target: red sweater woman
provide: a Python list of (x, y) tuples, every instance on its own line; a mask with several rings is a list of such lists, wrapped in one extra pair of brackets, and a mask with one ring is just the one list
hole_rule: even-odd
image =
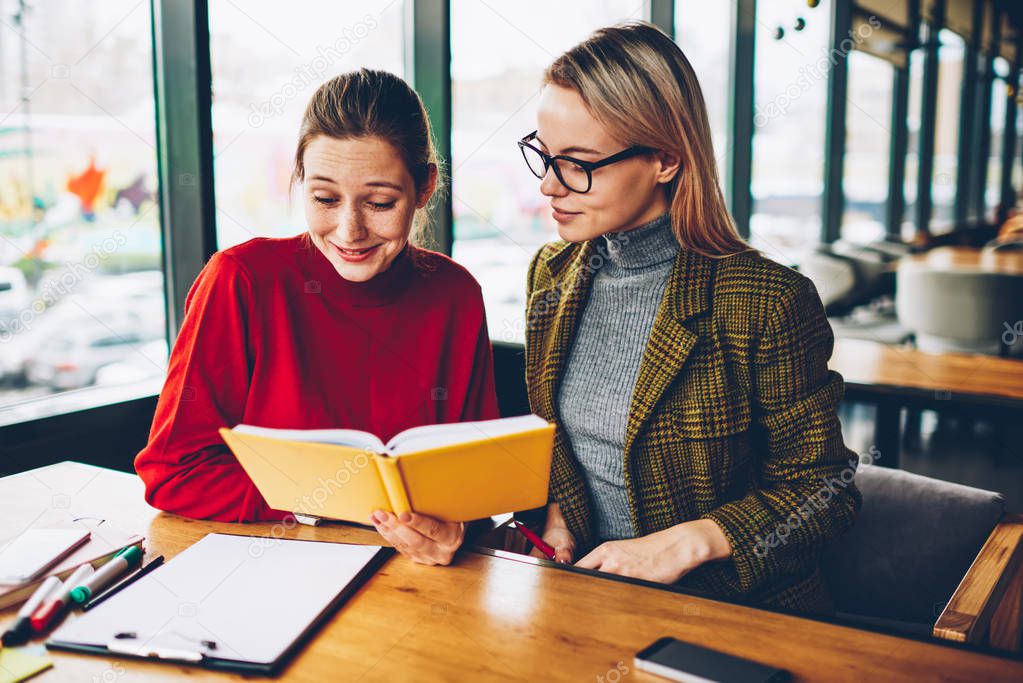
[[(191, 517), (227, 521), (278, 520), (288, 512), (270, 509), (216, 431), (240, 423), (277, 428), (350, 428), (368, 431), (385, 440), (411, 426), (498, 417), (491, 353), (480, 288), (470, 274), (445, 256), (410, 245), (411, 234), (437, 183), (437, 165), (421, 100), (403, 81), (388, 73), (360, 70), (328, 80), (314, 95), (303, 120), (295, 164), (295, 180), (301, 183), (309, 232), (287, 239), (258, 238), (213, 255), (186, 298), (184, 322), (174, 347), (147, 446), (135, 457), (136, 470), (146, 484), (146, 500), (160, 509)], [(464, 525), (379, 511), (369, 521), (400, 550), (420, 562), (446, 564), (464, 538)]]

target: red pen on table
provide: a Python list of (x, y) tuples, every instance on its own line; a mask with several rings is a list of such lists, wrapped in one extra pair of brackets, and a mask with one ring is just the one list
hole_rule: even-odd
[(525, 526), (520, 523), (516, 520), (512, 520), (514, 528), (520, 532), (530, 543), (550, 560), (555, 560), (555, 549), (545, 542), (537, 535)]
[(30, 617), (30, 624), (35, 633), (40, 634), (48, 629), (64, 611), (70, 601), (70, 594), (76, 586), (90, 576), (94, 572), (93, 568), (89, 563), (85, 563), (76, 569), (59, 590), (55, 591), (48, 599), (43, 601)]

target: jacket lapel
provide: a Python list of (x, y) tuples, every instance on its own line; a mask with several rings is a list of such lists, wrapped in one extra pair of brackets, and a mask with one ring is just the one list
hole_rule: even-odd
[(553, 283), (550, 287), (533, 292), (527, 314), (527, 333), (531, 355), (537, 354), (540, 358), (527, 359), (527, 366), (539, 367), (537, 402), (547, 420), (558, 421), (556, 406), (557, 390), (569, 355), (582, 308), (588, 294), (594, 271), (588, 266), (591, 255), (595, 252), (594, 239), (585, 243), (577, 250), (568, 245), (548, 258), (547, 265), (552, 275)]
[(686, 321), (708, 309), (714, 260), (682, 247), (677, 255), (663, 296), (657, 312), (649, 340), (644, 352), (631, 401), (625, 441), (625, 472), (629, 473), (629, 455), (634, 442), (662, 396), (681, 371), (697, 341), (698, 335), (685, 326)]
[[(537, 414), (553, 422), (560, 422), (556, 407), (557, 393), (595, 270), (590, 261), (597, 251), (593, 240), (580, 246), (567, 245), (547, 256), (545, 262), (549, 276), (548, 286), (532, 291), (527, 311), (527, 368), (538, 368), (528, 379), (531, 404)], [(627, 486), (631, 489), (630, 452), (637, 437), (663, 395), (683, 368), (698, 340), (698, 335), (687, 328), (685, 322), (708, 309), (714, 260), (683, 248), (679, 251), (672, 268), (641, 363), (631, 402), (626, 434), (624, 461)], [(587, 502), (580, 483), (577, 494), (561, 501), (566, 520), (584, 549), (588, 550), (592, 540)], [(630, 494), (630, 505), (634, 523), (640, 524), (634, 495)], [(555, 454), (563, 453), (563, 434), (559, 428)], [(567, 463), (577, 481), (580, 475), (576, 464), (569, 459)], [(640, 535), (646, 531), (637, 526)]]

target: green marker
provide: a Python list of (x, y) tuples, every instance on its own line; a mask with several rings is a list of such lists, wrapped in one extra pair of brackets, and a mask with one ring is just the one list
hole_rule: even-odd
[(143, 552), (139, 546), (133, 545), (121, 550), (113, 558), (71, 591), (70, 598), (75, 604), (80, 605), (85, 603), (125, 573), (132, 567), (141, 563)]

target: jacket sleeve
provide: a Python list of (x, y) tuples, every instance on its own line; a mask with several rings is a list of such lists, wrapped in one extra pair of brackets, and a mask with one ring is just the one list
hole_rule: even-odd
[(733, 548), (727, 580), (737, 592), (750, 593), (778, 574), (797, 572), (808, 554), (817, 553), (825, 541), (838, 536), (851, 526), (862, 500), (853, 480), (859, 456), (844, 446), (837, 411), (844, 389), (842, 377), (827, 367), (833, 348), (833, 335), (816, 290), (808, 279), (802, 278), (776, 300), (752, 355), (751, 377), (754, 413), (765, 437), (765, 448), (757, 464), (753, 487), (744, 498), (724, 504), (702, 516), (718, 523)]
[(135, 458), (135, 468), (144, 483), (146, 501), (159, 509), (193, 518), (233, 522), (282, 519), (286, 514), (269, 507), (217, 432), (220, 427), (233, 426), (242, 420), (251, 378), (247, 322), (253, 305), (252, 286), (243, 268), (232, 256), (217, 252), (202, 271), (186, 297), (184, 320), (170, 357), (167, 378), (161, 392), (147, 445)]

